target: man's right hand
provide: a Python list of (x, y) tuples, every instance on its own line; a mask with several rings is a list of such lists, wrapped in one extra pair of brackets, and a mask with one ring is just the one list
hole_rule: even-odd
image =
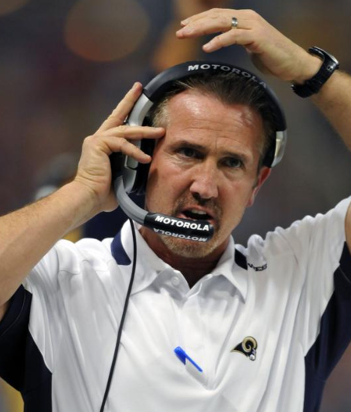
[(142, 91), (141, 83), (136, 83), (94, 135), (90, 136), (85, 139), (76, 177), (73, 181), (65, 185), (49, 196), (13, 213), (0, 217), (0, 322), (8, 306), (8, 302), (30, 271), (53, 246), (60, 239), (71, 230), (83, 224), (98, 213), (105, 210), (112, 210), (118, 206), (111, 185), (111, 169), (109, 156), (114, 152), (119, 152), (132, 157), (138, 161), (144, 163), (149, 163), (152, 159), (129, 141), (145, 138), (159, 139), (164, 135), (164, 128), (129, 126), (123, 124)]
[(119, 152), (129, 156), (141, 163), (150, 163), (151, 157), (143, 152), (130, 141), (146, 138), (151, 139), (157, 139), (162, 138), (165, 132), (163, 128), (157, 127), (158, 128), (143, 126), (129, 126), (124, 124), (124, 122), (142, 92), (142, 85), (139, 83), (135, 83), (111, 114), (103, 123), (96, 133), (88, 137), (84, 140), (81, 158), (78, 166), (78, 170), (74, 182), (79, 183), (89, 190), (91, 194), (94, 206), (94, 214), (104, 211), (110, 211), (115, 209), (118, 205), (115, 196), (111, 187), (111, 167), (109, 157), (113, 152)]

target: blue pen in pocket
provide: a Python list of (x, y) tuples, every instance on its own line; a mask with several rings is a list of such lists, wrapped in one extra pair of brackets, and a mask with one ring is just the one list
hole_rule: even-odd
[(199, 372), (203, 372), (202, 368), (191, 358), (189, 356), (182, 348), (178, 346), (178, 347), (175, 348), (174, 351), (177, 356), (182, 362), (185, 366), (186, 364), (186, 360), (188, 360)]

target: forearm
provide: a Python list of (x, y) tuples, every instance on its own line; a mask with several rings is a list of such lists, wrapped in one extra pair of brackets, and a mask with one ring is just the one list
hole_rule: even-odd
[(88, 190), (79, 183), (72, 182), (48, 197), (17, 211), (4, 216), (0, 218), (0, 307), (6, 303), (15, 292), (29, 272), (35, 265), (50, 249), (58, 240), (71, 230), (88, 220), (94, 213), (94, 206)]
[[(351, 149), (351, 76), (344, 72), (336, 70), (322, 87), (319, 92), (311, 96), (311, 100), (319, 109), (342, 138), (348, 148)], [(302, 84), (314, 76), (319, 70), (322, 63), (320, 59), (304, 51), (301, 54), (300, 72), (298, 78), (295, 78), (291, 81), (296, 84)]]
[(191, 39), (186, 43), (176, 38), (174, 34), (179, 27), (179, 22), (177, 21), (171, 23), (166, 29), (161, 41), (154, 53), (152, 60), (152, 66), (156, 72), (162, 71), (172, 66), (188, 60), (194, 60), (198, 54), (200, 48), (199, 46), (200, 42), (199, 38)]
[(336, 71), (324, 85), (318, 94), (315, 95), (311, 98), (314, 103), (321, 111), (342, 138), (348, 148), (351, 150), (351, 76), (341, 71)]
[(173, 18), (166, 28), (162, 35), (160, 43), (157, 45), (151, 62), (153, 68), (157, 73), (177, 64), (190, 60), (195, 60), (198, 56), (200, 49), (201, 39), (197, 38), (188, 38), (186, 42), (183, 42), (176, 37), (175, 33), (179, 28), (180, 22), (190, 16), (195, 14), (200, 13), (212, 8), (224, 7), (228, 2), (228, 0), (173, 0), (173, 13), (172, 11)]

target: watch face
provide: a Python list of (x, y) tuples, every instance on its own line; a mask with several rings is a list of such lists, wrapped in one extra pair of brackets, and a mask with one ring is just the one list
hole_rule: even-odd
[(339, 63), (337, 59), (332, 55), (328, 53), (326, 53), (325, 56), (329, 58), (333, 63), (335, 65), (339, 66)]

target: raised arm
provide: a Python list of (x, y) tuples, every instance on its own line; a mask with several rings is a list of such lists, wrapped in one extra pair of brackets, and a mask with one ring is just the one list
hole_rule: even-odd
[[(194, 15), (181, 22), (181, 27), (176, 34), (179, 39), (194, 38), (209, 34), (217, 34), (209, 42), (203, 45), (203, 50), (209, 53), (224, 47), (237, 44), (244, 47), (250, 55), (256, 67), (264, 73), (272, 75), (284, 81), (296, 84), (302, 84), (307, 80), (311, 78), (319, 71), (322, 62), (319, 58), (310, 54), (281, 33), (255, 12), (251, 10), (221, 9), (212, 9), (205, 12)], [(349, 149), (351, 149), (351, 77), (347, 74), (337, 70), (327, 81), (318, 93), (312, 96), (311, 100), (322, 112), (339, 134)], [(351, 252), (351, 207), (349, 209), (346, 219), (346, 235), (348, 246)], [(232, 17), (237, 18), (237, 28), (232, 28)]]
[(162, 128), (124, 126), (123, 122), (141, 93), (142, 86), (137, 82), (95, 134), (86, 138), (83, 144), (82, 154), (75, 179), (51, 195), (29, 206), (0, 218), (0, 321), (5, 314), (9, 300), (29, 272), (41, 258), (45, 255), (56, 242), (72, 229), (84, 223), (99, 212), (113, 210), (118, 206), (113, 192), (111, 188), (111, 170), (109, 156), (112, 152), (121, 152), (133, 157), (140, 162), (147, 163), (152, 159), (127, 140), (146, 138), (159, 138), (165, 133)]
[(197, 14), (214, 7), (225, 7), (229, 0), (172, 0), (173, 9), (172, 18), (165, 29), (151, 59), (151, 65), (156, 72), (160, 72), (172, 66), (188, 60), (194, 60), (201, 49), (201, 39), (197, 38), (188, 39), (186, 42), (182, 42), (174, 36), (174, 32), (179, 28), (179, 21), (195, 14)]

